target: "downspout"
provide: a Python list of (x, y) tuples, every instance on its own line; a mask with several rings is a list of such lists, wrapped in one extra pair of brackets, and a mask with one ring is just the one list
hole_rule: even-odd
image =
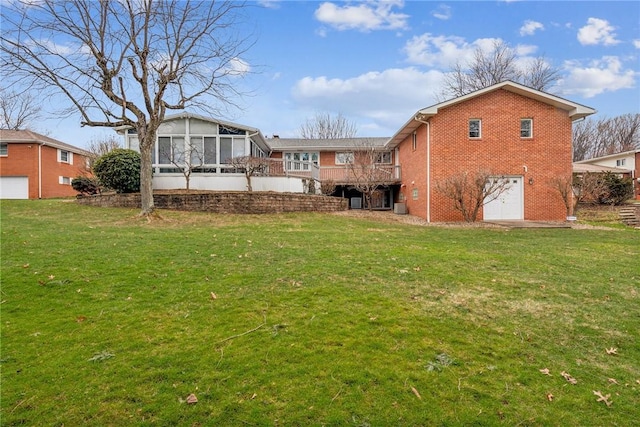
[(44, 144), (45, 143), (40, 143), (38, 147), (38, 198), (42, 200), (42, 166), (41, 149)]
[(429, 121), (422, 120), (418, 114), (413, 118), (417, 121), (426, 125), (426, 200), (426, 217), (427, 223), (431, 223), (431, 189), (430, 166), (430, 125)]

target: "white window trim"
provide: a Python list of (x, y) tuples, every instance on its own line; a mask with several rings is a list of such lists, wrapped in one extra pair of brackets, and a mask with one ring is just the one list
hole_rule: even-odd
[(417, 149), (417, 132), (413, 132), (412, 137), (412, 151), (416, 151)]
[[(71, 185), (71, 180), (73, 180), (69, 177), (61, 176), (59, 176), (59, 184), (64, 185)], [(67, 180), (67, 182), (64, 181)]]
[[(67, 150), (58, 149), (57, 152), (58, 162), (62, 163), (66, 163), (72, 165), (73, 163), (73, 154), (71, 151)], [(64, 152), (68, 153), (67, 158), (67, 160), (62, 160), (62, 152)]]
[(0, 157), (7, 157), (8, 155), (8, 143), (1, 143), (0, 145), (4, 146), (4, 153), (0, 153)]
[[(354, 153), (349, 151), (344, 151), (340, 152), (336, 152), (335, 155), (335, 164), (338, 165), (343, 165), (352, 164), (354, 161)], [(345, 159), (340, 159), (343, 155)]]
[[(522, 118), (524, 119), (520, 119), (520, 138), (523, 139), (532, 139), (533, 137), (533, 119), (531, 118)], [(529, 132), (529, 136), (522, 136), (522, 123), (524, 122), (527, 121), (530, 123)]]
[[(477, 118), (473, 118), (468, 120), (467, 134), (469, 139), (481, 139), (482, 137), (482, 120)], [(471, 123), (477, 121), (478, 123), (478, 136), (471, 136)]]

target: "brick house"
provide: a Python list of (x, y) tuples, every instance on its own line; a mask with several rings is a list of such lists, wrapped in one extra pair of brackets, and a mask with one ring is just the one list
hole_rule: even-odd
[(77, 192), (71, 187), (71, 179), (81, 175), (88, 175), (88, 165), (89, 153), (84, 150), (32, 131), (24, 130), (0, 130), (0, 199), (30, 199), (64, 197), (76, 196)]
[[(394, 192), (400, 183), (400, 166), (393, 150), (388, 150), (385, 145), (389, 137), (366, 137), (326, 139), (283, 138), (275, 137), (267, 139), (267, 143), (271, 148), (270, 158), (275, 159), (283, 159), (283, 168), (287, 174), (312, 177), (321, 183), (331, 183), (335, 188), (333, 195), (349, 199), (351, 208), (366, 208), (364, 199), (355, 182), (361, 177), (366, 178), (367, 171), (358, 167), (358, 160), (370, 162), (372, 167), (380, 174), (381, 184), (373, 196), (371, 203), (373, 209), (391, 209), (393, 205)], [(357, 152), (373, 153), (370, 158), (358, 159)]]
[(436, 190), (437, 184), (448, 177), (465, 172), (473, 173), (480, 170), (490, 170), (495, 178), (508, 180), (509, 188), (497, 198), (484, 204), (478, 219), (491, 220), (497, 219), (559, 221), (566, 219), (566, 209), (558, 192), (551, 187), (550, 182), (553, 178), (572, 175), (572, 122), (594, 113), (594, 109), (509, 81), (505, 81), (472, 93), (419, 110), (386, 144), (387, 148), (397, 150), (399, 163), (402, 167), (402, 183), (395, 202), (404, 202), (410, 214), (435, 222), (462, 221), (462, 215), (453, 209), (452, 202)]
[(634, 183), (634, 192), (636, 200), (640, 200), (640, 150), (632, 150), (623, 152), (607, 155), (580, 161), (574, 163), (574, 172), (579, 172), (585, 168), (592, 167), (596, 167), (591, 171), (598, 172), (605, 172), (607, 171), (625, 176), (631, 177)]

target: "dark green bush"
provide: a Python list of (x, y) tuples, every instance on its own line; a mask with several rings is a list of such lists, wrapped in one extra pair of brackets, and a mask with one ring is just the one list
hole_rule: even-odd
[(71, 183), (73, 189), (77, 191), (82, 194), (94, 195), (100, 192), (99, 181), (95, 178), (88, 177), (84, 176), (80, 176), (73, 179)]
[(94, 164), (93, 169), (94, 173), (104, 186), (114, 190), (118, 193), (127, 193), (138, 192), (140, 188), (140, 167), (141, 161), (139, 153), (133, 150), (125, 149), (116, 149), (99, 157)]
[(622, 204), (627, 200), (633, 197), (634, 194), (633, 189), (633, 182), (631, 178), (624, 178), (612, 173), (605, 173), (602, 178), (604, 186), (604, 191), (599, 200), (602, 204), (618, 205)]

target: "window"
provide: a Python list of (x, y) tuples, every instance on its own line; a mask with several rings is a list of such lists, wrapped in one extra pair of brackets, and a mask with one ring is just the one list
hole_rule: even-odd
[(532, 138), (532, 119), (521, 119), (520, 122), (520, 137), (523, 138)]
[(190, 149), (191, 153), (191, 165), (216, 164), (216, 137), (202, 136), (190, 136), (191, 148)]
[(72, 164), (72, 154), (70, 151), (58, 149), (58, 160), (59, 162)]
[(479, 119), (470, 119), (469, 122), (469, 138), (480, 138), (481, 136), (481, 120)]
[(296, 170), (302, 170), (307, 171), (311, 169), (310, 164), (319, 165), (319, 152), (314, 152), (294, 153), (290, 152), (284, 154), (285, 160), (285, 166), (287, 171)]
[(626, 159), (620, 159), (616, 160), (616, 165), (617, 167), (624, 166), (625, 166), (626, 162)]
[(415, 187), (412, 191), (412, 196), (413, 200), (417, 200), (418, 198), (418, 189), (416, 188)]
[(335, 163), (338, 164), (349, 164), (353, 163), (354, 159), (354, 153), (352, 152), (336, 152), (335, 157)]
[(60, 176), (59, 179), (59, 183), (63, 185), (71, 185), (71, 178), (69, 177)]
[(385, 151), (387, 152), (382, 152), (377, 155), (376, 159), (376, 163), (379, 164), (391, 164), (391, 152), (389, 151)]
[(0, 156), (8, 156), (8, 144), (6, 143), (0, 143)]
[(245, 138), (221, 137), (220, 140), (220, 159), (221, 163), (227, 163), (231, 159), (236, 157), (245, 156)]
[(415, 151), (417, 150), (417, 134), (415, 131), (412, 135), (412, 150)]

